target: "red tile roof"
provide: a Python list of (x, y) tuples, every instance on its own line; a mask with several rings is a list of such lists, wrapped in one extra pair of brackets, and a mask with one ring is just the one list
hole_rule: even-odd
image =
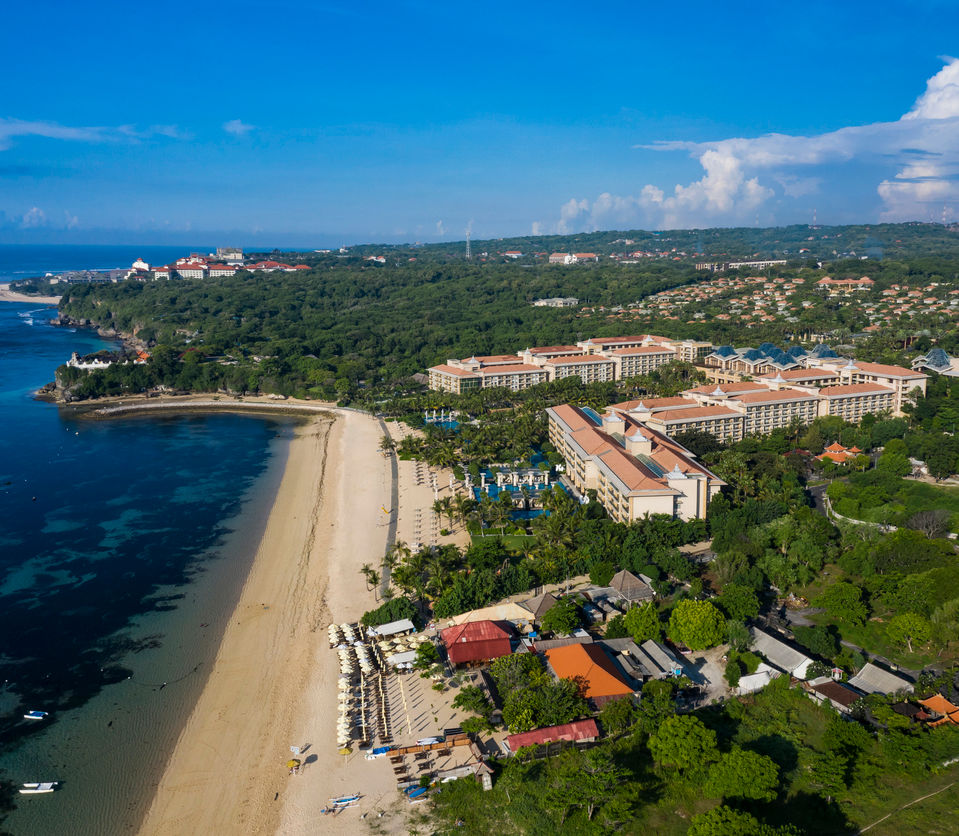
[(521, 747), (548, 743), (555, 741), (575, 741), (599, 737), (599, 730), (595, 720), (591, 718), (561, 725), (542, 728), (524, 733), (507, 736), (506, 741), (511, 751), (515, 752)]
[(487, 661), (512, 653), (510, 639), (516, 632), (509, 622), (485, 620), (462, 624), (444, 629), (441, 634), (442, 641), (446, 647), (450, 662), (455, 665), (476, 661)]

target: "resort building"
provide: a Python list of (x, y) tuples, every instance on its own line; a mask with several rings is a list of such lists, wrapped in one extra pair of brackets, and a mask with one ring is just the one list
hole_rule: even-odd
[(482, 387), (482, 378), (477, 374), (449, 364), (442, 364), (428, 369), (429, 383), (429, 389), (436, 391), (444, 391), (459, 394)]
[(586, 355), (555, 357), (544, 363), (541, 370), (545, 370), (548, 375), (548, 380), (553, 381), (574, 376), (579, 376), (583, 383), (611, 381), (615, 379), (615, 365), (613, 361), (605, 357), (599, 357)]
[(483, 620), (470, 622), (446, 628), (441, 633), (441, 638), (446, 649), (450, 664), (454, 667), (488, 662), (512, 653), (512, 638), (516, 634), (512, 624), (506, 621)]
[(855, 291), (871, 290), (875, 281), (868, 277), (841, 279), (834, 279), (830, 277), (824, 277), (815, 283), (816, 288), (827, 291), (831, 295), (835, 295)]
[[(576, 307), (579, 303), (579, 299), (572, 297), (550, 297), (532, 301), (532, 306), (560, 308), (565, 307)], [(553, 263), (551, 258), (550, 264)]]
[(714, 436), (719, 440), (727, 443), (742, 440), (744, 429), (743, 414), (723, 406), (694, 406), (690, 409), (673, 410), (657, 413), (644, 421), (652, 429), (670, 437), (683, 433), (695, 431), (704, 432)]
[(626, 379), (642, 375), (647, 375), (659, 367), (677, 359), (676, 353), (673, 349), (657, 345), (645, 345), (636, 347), (613, 349), (603, 354), (614, 363), (615, 379)]
[(873, 414), (881, 412), (896, 412), (895, 392), (892, 388), (878, 384), (862, 383), (823, 387), (819, 392), (819, 396), (823, 402), (822, 415), (836, 415), (851, 423), (858, 423), (865, 414)]
[(554, 358), (558, 358), (582, 355), (582, 351), (577, 345), (561, 345), (559, 346), (551, 346), (528, 348), (523, 351), (520, 356), (524, 363), (531, 364), (541, 365)]
[(959, 358), (953, 358), (942, 348), (937, 347), (930, 350), (927, 354), (914, 359), (911, 364), (913, 370), (927, 369), (938, 374), (949, 376), (959, 376)]
[(616, 662), (598, 642), (588, 644), (572, 644), (549, 649), (544, 653), (549, 668), (557, 679), (570, 679), (581, 683), (584, 695), (595, 710), (608, 702), (613, 700), (631, 696), (635, 690), (633, 685), (627, 681), (625, 674)]
[(587, 408), (562, 405), (547, 410), (550, 441), (566, 462), (566, 477), (574, 488), (583, 494), (593, 489), (611, 517), (617, 521), (627, 523), (640, 519), (647, 514), (664, 514), (686, 520), (705, 517), (709, 502), (725, 483), (698, 462), (690, 452), (663, 433), (657, 432), (628, 413), (611, 410), (602, 416)]

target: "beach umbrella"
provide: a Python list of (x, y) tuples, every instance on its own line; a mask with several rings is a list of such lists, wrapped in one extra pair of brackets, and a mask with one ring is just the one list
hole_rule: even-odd
[(287, 761), (287, 768), (292, 769), (300, 766), (302, 762), (298, 759), (291, 759)]

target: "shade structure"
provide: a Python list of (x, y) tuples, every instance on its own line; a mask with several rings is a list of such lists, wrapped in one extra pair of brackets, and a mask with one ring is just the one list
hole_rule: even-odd
[(298, 759), (291, 759), (287, 761), (287, 767), (291, 769), (297, 767), (301, 766), (301, 761)]

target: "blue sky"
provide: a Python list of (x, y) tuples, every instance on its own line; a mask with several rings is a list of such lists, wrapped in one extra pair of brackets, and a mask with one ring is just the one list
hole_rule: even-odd
[(959, 62), (959, 4), (949, 2), (683, 3), (490, 3), (480, 4), (291, 2), (45, 3), (9, 4), (0, 36), (0, 242), (187, 243), (200, 239), (255, 245), (321, 246), (364, 241), (462, 240), (468, 227), (475, 238), (611, 228), (664, 228), (809, 222), (815, 209), (820, 223), (959, 218)]

